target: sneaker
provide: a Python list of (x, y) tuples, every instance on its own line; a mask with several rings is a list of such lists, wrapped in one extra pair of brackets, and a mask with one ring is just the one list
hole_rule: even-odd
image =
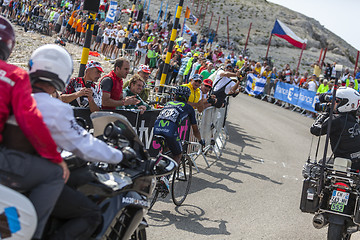
[(168, 192), (170, 192), (170, 186), (168, 178), (164, 176), (163, 175), (160, 179), (160, 183), (161, 182), (165, 185)]

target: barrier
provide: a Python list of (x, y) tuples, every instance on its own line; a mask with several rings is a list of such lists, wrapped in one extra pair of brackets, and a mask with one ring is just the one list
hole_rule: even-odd
[[(196, 111), (199, 128), (201, 135), (205, 140), (205, 147), (202, 152), (200, 143), (197, 142), (197, 140), (192, 132), (188, 119), (186, 119), (178, 129), (180, 139), (190, 141), (187, 151), (197, 171), (199, 171), (195, 160), (201, 155), (209, 168), (210, 166), (206, 156), (209, 153), (214, 152), (217, 159), (219, 159), (226, 144), (227, 134), (225, 127), (225, 123), (227, 111), (227, 106), (224, 108), (220, 108), (210, 107), (206, 109), (201, 113)], [(160, 110), (145, 111), (142, 115), (138, 110), (113, 110), (112, 112), (118, 113), (124, 115), (129, 121), (138, 135), (140, 140), (143, 142), (151, 157), (157, 156), (160, 146), (153, 139), (153, 131), (155, 122)], [(74, 116), (85, 120), (88, 129), (92, 129), (93, 127), (90, 115), (90, 110), (83, 108), (74, 108)]]
[[(277, 101), (281, 101), (285, 103), (288, 103), (295, 106), (294, 111), (298, 108), (303, 109), (303, 113), (306, 110), (311, 112), (316, 113), (315, 108), (315, 103), (319, 102), (318, 97), (315, 92), (307, 90), (308, 89), (301, 88), (297, 86), (282, 82), (277, 82), (276, 86), (275, 87), (274, 97)], [(270, 97), (266, 95), (262, 98), (266, 97)], [(283, 106), (285, 105), (284, 103)]]

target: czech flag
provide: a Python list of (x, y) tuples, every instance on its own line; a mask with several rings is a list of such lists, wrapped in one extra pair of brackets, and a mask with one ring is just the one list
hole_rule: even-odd
[(279, 37), (284, 39), (294, 46), (300, 48), (306, 48), (307, 39), (302, 39), (298, 37), (295, 33), (282, 22), (276, 19), (275, 24), (271, 33), (272, 34)]

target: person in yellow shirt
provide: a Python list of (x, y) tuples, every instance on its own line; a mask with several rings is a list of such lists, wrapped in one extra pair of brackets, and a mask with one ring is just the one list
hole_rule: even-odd
[(237, 62), (236, 63), (236, 67), (237, 65), (240, 70), (243, 66), (245, 62), (245, 60), (244, 60), (242, 55), (239, 55), (239, 58)]
[(194, 74), (190, 80), (192, 80), (187, 84), (181, 85), (187, 87), (190, 89), (191, 93), (187, 103), (193, 107), (193, 108), (197, 108), (198, 107), (198, 103), (200, 99), (200, 86), (202, 82), (202, 76), (198, 74)]
[(318, 79), (321, 73), (321, 69), (317, 63), (312, 64), (311, 66), (314, 70), (313, 69), (313, 74), (315, 74), (317, 78), (318, 76)]
[(253, 73), (257, 75), (260, 75), (261, 73), (261, 63), (259, 62), (257, 62), (254, 69)]

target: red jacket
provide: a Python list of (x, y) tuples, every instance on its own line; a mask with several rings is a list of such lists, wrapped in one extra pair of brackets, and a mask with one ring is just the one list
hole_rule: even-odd
[(55, 163), (61, 162), (62, 158), (57, 150), (57, 146), (52, 138), (48, 129), (43, 121), (42, 115), (36, 107), (36, 103), (31, 94), (32, 90), (27, 72), (20, 68), (0, 60), (0, 139), (0, 143), (2, 142), (3, 138), (2, 134), (4, 127), (9, 115), (15, 114), (14, 115), (19, 126), (23, 132), (35, 149), (42, 157), (46, 158)]
[[(114, 71), (111, 71), (110, 73), (104, 76), (100, 82), (100, 85), (103, 79), (108, 77), (111, 78), (113, 83), (111, 92), (110, 93), (110, 98), (114, 100), (118, 100), (122, 99), (123, 93), (123, 80), (116, 75)], [(112, 110), (116, 109), (115, 107), (111, 107), (105, 106), (103, 104), (102, 109), (108, 109)], [(104, 91), (102, 92), (108, 92), (106, 91), (102, 90)]]

